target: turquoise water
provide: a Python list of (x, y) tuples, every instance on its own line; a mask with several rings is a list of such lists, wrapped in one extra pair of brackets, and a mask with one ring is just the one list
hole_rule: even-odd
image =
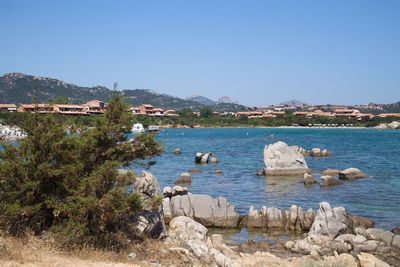
[[(381, 131), (369, 129), (301, 129), (297, 128), (277, 129), (273, 128), (255, 129), (238, 128), (236, 129), (167, 129), (160, 132), (157, 138), (164, 143), (165, 153), (161, 156), (156, 158), (157, 163), (148, 169), (158, 178), (161, 187), (173, 185), (176, 179), (182, 172), (197, 168), (201, 169), (201, 173), (192, 175), (191, 193), (197, 193), (208, 194), (214, 197), (225, 196), (232, 203), (241, 214), (246, 214), (251, 204), (258, 208), (264, 205), (288, 209), (293, 203), (305, 208), (311, 208), (316, 209), (320, 201), (327, 201), (334, 206), (343, 205), (349, 212), (370, 218), (377, 222), (378, 227), (389, 229), (400, 225), (400, 131)], [(263, 178), (255, 175), (257, 169), (263, 169), (263, 149), (266, 144), (272, 143), (280, 140), (292, 145), (298, 145), (308, 149), (315, 147), (325, 148), (333, 152), (333, 156), (324, 158), (316, 158), (306, 157), (306, 162), (318, 178), (320, 172), (328, 168), (344, 169), (351, 167), (356, 167), (368, 174), (370, 178), (345, 183), (339, 186), (323, 189), (318, 186), (304, 187), (302, 177), (292, 178)], [(221, 162), (217, 164), (199, 165), (194, 164), (194, 154), (201, 151), (213, 151)], [(178, 147), (182, 150), (182, 155), (178, 156), (173, 154), (173, 150)], [(218, 176), (212, 173), (217, 169), (222, 169), (224, 173)]]

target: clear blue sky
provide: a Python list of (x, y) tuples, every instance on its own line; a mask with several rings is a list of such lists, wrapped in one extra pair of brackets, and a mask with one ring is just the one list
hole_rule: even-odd
[(80, 85), (90, 86), (100, 84), (111, 88), (114, 81), (118, 81), (121, 88), (144, 88), (181, 97), (197, 94), (213, 98), (226, 95), (247, 105), (258, 106), (296, 99), (311, 103), (331, 103), (350, 104), (374, 102), (386, 103), (400, 101), (400, 1), (379, 0), (291, 1), (284, 0), (268, 1), (186, 1), (147, 1), (102, 1), (98, 0), (86, 1), (35, 1), (1, 0), (0, 5), (0, 73), (17, 72), (57, 78)]

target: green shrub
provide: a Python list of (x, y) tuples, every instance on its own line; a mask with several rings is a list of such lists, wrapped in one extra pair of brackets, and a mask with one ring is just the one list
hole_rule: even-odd
[(29, 114), (21, 125), (28, 135), (16, 146), (4, 145), (4, 150), (0, 152), (0, 226), (7, 234), (22, 235), (28, 231), (37, 234), (50, 230), (65, 245), (80, 245), (84, 244), (102, 247), (118, 248), (125, 245), (126, 240), (134, 238), (126, 229), (130, 217), (142, 209), (141, 197), (134, 193), (127, 193), (127, 185), (132, 182), (129, 175), (119, 175), (118, 170), (119, 166), (129, 164), (132, 160), (145, 158), (161, 153), (161, 148), (152, 135), (141, 135), (132, 142), (127, 142), (124, 132), (130, 127), (131, 116), (126, 112), (126, 105), (120, 95), (113, 95), (106, 113), (96, 118), (95, 127), (84, 132), (80, 135), (66, 135), (63, 125), (58, 122), (54, 116), (39, 114)]

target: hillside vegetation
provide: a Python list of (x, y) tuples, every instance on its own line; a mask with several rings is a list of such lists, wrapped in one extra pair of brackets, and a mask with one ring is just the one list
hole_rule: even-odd
[[(0, 94), (2, 103), (31, 103), (34, 98), (38, 102), (49, 102), (61, 97), (67, 97), (69, 103), (79, 104), (94, 99), (105, 101), (109, 98), (113, 91), (103, 86), (85, 87), (74, 85), (60, 80), (29, 75), (18, 73), (9, 73), (0, 77)], [(129, 89), (120, 91), (130, 105), (150, 104), (165, 109), (178, 109), (189, 108), (198, 111), (206, 105), (193, 100), (187, 100), (172, 96), (155, 92), (151, 90), (143, 89)], [(241, 105), (230, 103), (216, 103), (213, 107), (214, 110), (219, 112), (230, 111), (238, 111), (247, 110), (248, 108)]]

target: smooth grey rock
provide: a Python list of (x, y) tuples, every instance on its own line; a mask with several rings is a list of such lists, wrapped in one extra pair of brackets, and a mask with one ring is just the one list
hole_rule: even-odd
[(181, 155), (182, 153), (181, 149), (177, 148), (174, 150), (174, 154), (177, 155)]
[(344, 180), (351, 180), (365, 178), (368, 176), (359, 170), (360, 169), (354, 168), (349, 168), (342, 171), (337, 175), (339, 175), (339, 179)]
[(370, 228), (366, 230), (367, 237), (370, 239), (377, 240), (384, 242), (388, 245), (390, 246), (392, 244), (392, 240), (395, 235), (392, 232), (377, 228)]
[[(239, 226), (240, 215), (235, 211), (235, 207), (229, 204), (226, 198), (221, 197), (214, 199), (210, 196), (206, 195), (190, 194), (189, 195), (177, 196), (172, 197), (170, 203), (170, 208), (172, 217), (182, 216), (186, 216), (191, 218), (207, 227), (226, 227), (230, 228)], [(162, 204), (168, 204), (166, 201)]]
[(339, 241), (344, 242), (350, 243), (354, 245), (355, 244), (360, 244), (366, 242), (367, 240), (364, 236), (360, 235), (346, 234), (341, 234), (343, 235), (339, 235), (335, 240)]
[(373, 240), (369, 240), (361, 244), (355, 244), (354, 247), (354, 251), (359, 252), (372, 252), (376, 250), (379, 246), (379, 241)]
[(266, 146), (265, 145), (264, 152), (264, 174), (268, 176), (289, 176), (304, 175), (304, 173), (309, 173), (310, 171), (304, 158), (302, 154), (296, 150), (289, 146), (285, 143), (280, 141)]

